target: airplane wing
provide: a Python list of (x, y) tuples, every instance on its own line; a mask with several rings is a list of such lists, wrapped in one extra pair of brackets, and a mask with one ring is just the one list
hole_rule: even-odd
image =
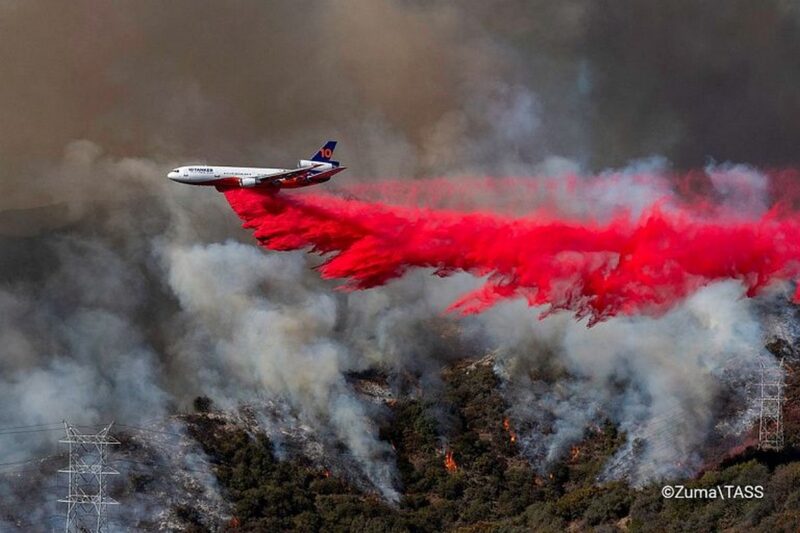
[(298, 176), (302, 175), (321, 165), (308, 165), (300, 168), (286, 170), (278, 173), (255, 176), (255, 178), (259, 184), (266, 182), (272, 182), (272, 183)]

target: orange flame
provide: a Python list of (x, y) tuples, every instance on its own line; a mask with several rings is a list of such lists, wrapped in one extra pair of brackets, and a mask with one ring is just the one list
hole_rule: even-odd
[(448, 472), (455, 472), (458, 468), (457, 464), (453, 457), (453, 452), (449, 449), (445, 454), (444, 465)]
[(574, 461), (580, 456), (581, 452), (580, 448), (577, 446), (572, 446), (570, 452), (570, 460)]
[(325, 478), (329, 478), (331, 475), (331, 471), (327, 468), (323, 470), (322, 474)]
[(503, 428), (507, 431), (509, 435), (510, 441), (512, 444), (516, 442), (517, 437), (515, 433), (511, 427), (510, 421), (508, 417), (503, 418)]

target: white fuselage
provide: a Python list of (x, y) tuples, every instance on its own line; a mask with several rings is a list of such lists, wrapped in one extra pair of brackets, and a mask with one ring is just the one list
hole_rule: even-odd
[(292, 169), (261, 167), (249, 167), (206, 165), (202, 164), (188, 165), (175, 168), (166, 175), (169, 179), (183, 184), (215, 186), (221, 192), (236, 188), (247, 188), (262, 187), (270, 190), (305, 187), (326, 182), (333, 176), (346, 169), (337, 162), (331, 159), (336, 145), (336, 140), (329, 140), (309, 159), (300, 159), (296, 168)]
[(168, 178), (174, 181), (182, 183), (199, 185), (204, 184), (213, 185), (221, 182), (223, 183), (232, 180), (238, 180), (260, 176), (267, 176), (286, 172), (287, 169), (275, 168), (243, 167), (199, 165), (191, 165), (177, 168), (168, 173)]

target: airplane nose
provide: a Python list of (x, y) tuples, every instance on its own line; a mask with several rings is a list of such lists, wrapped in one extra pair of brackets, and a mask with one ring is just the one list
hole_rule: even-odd
[(167, 177), (172, 180), (176, 180), (179, 176), (179, 173), (174, 171), (172, 171), (167, 174)]

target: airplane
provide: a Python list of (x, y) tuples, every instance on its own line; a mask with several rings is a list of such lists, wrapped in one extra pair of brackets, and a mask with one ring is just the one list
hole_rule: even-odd
[(310, 160), (300, 160), (294, 169), (192, 165), (175, 168), (167, 174), (168, 178), (176, 182), (193, 185), (214, 186), (221, 191), (236, 188), (253, 188), (258, 187), (274, 189), (306, 187), (328, 181), (333, 176), (347, 168), (341, 167), (339, 162), (331, 159), (338, 141), (330, 140), (313, 155)]

